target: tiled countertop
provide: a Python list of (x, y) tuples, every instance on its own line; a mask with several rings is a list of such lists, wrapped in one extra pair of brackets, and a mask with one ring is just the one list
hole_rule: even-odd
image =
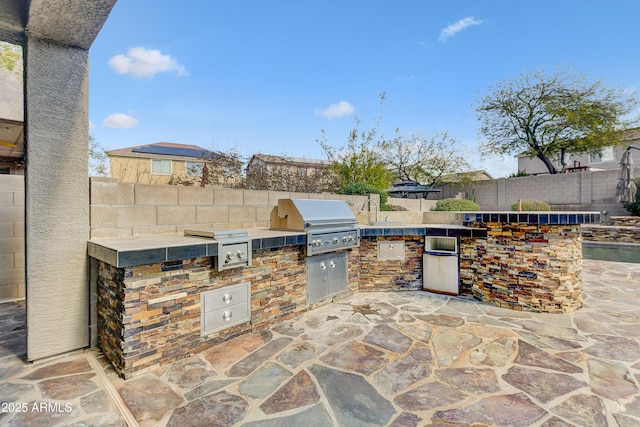
[[(88, 255), (115, 267), (125, 267), (190, 258), (218, 255), (218, 246), (215, 239), (168, 234), (120, 238), (109, 238), (91, 239), (88, 243)], [(249, 235), (252, 240), (252, 249), (255, 250), (281, 246), (306, 244), (306, 234), (301, 232), (261, 229), (249, 229)]]
[[(188, 237), (181, 235), (154, 235), (123, 238), (109, 238), (91, 239), (88, 243), (88, 255), (118, 268), (206, 256), (218, 256), (217, 242), (213, 239), (194, 237)], [(390, 225), (360, 226), (361, 237), (425, 235), (432, 236), (479, 236), (486, 235), (485, 229), (446, 224), (435, 224), (397, 225)], [(301, 245), (306, 244), (306, 232), (263, 229), (248, 229), (248, 233), (252, 240), (252, 251), (285, 246)]]
[[(217, 256), (217, 242), (213, 239), (194, 237), (186, 237), (182, 235), (155, 235), (125, 238), (111, 238), (93, 239), (88, 242), (88, 255), (118, 268), (206, 256)], [(541, 224), (591, 224), (600, 223), (600, 212), (460, 212), (459, 219), (467, 224), (473, 224), (493, 222)], [(486, 228), (452, 224), (388, 224), (379, 223), (375, 225), (359, 225), (361, 238), (384, 236), (414, 236), (485, 237), (487, 232)], [(252, 240), (252, 251), (256, 250), (306, 244), (306, 232), (264, 229), (248, 229), (248, 233)]]
[(495, 212), (462, 212), (458, 213), (459, 218), (465, 223), (471, 222), (480, 223), (496, 222), (505, 223), (517, 223), (559, 225), (592, 224), (601, 223), (601, 216), (600, 212), (584, 211), (549, 211), (527, 212), (499, 211)]

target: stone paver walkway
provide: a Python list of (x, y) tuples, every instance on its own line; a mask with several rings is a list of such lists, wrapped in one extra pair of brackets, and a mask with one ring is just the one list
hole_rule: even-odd
[[(425, 292), (360, 292), (258, 333), (239, 337), (171, 365), (125, 381), (115, 375), (96, 351), (79, 352), (35, 364), (24, 364), (24, 307), (16, 303), (0, 305), (0, 401), (7, 410), (0, 414), (0, 425), (51, 426), (59, 425), (124, 426), (127, 410), (140, 426), (419, 426), (431, 425), (560, 426), (639, 426), (640, 418), (640, 265), (587, 260), (583, 264), (583, 309), (568, 316), (518, 312), (485, 305), (469, 299), (447, 297)], [(125, 415), (121, 415), (114, 401), (124, 401)], [(16, 412), (18, 406), (26, 407), (26, 412)]]

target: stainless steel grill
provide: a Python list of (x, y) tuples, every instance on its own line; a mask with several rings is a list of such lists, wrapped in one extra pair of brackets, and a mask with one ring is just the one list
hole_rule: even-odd
[(303, 231), (307, 233), (306, 255), (309, 256), (358, 247), (360, 243), (360, 235), (355, 216), (344, 201), (334, 200), (300, 199), (280, 199), (277, 206), (272, 213), (271, 219), (272, 229)]

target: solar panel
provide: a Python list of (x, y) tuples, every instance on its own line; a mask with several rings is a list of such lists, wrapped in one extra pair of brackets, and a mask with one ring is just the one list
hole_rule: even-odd
[(134, 152), (148, 154), (164, 155), (199, 158), (211, 158), (216, 154), (208, 150), (177, 147), (170, 147), (164, 146), (150, 145), (146, 146), (136, 147), (131, 150)]

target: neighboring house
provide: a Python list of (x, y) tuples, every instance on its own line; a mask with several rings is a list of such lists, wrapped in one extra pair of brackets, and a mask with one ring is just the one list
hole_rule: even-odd
[(330, 182), (330, 162), (322, 160), (261, 154), (254, 154), (248, 163), (246, 170), (247, 187), (253, 189), (284, 191), (301, 191), (316, 192), (325, 191), (324, 186)]
[[(604, 147), (601, 154), (566, 154), (566, 161), (568, 171), (593, 170), (603, 170), (618, 169), (620, 166), (620, 162), (623, 153), (628, 146), (632, 146), (640, 148), (640, 127), (626, 130), (619, 145)], [(523, 154), (516, 156), (518, 159), (518, 171), (525, 172), (530, 175), (542, 174), (549, 173), (543, 162), (536, 157), (531, 158)], [(559, 171), (563, 168), (559, 158), (554, 158), (550, 160)]]
[(107, 152), (110, 158), (110, 176), (122, 182), (185, 185), (200, 184), (205, 163), (209, 171), (209, 184), (218, 185), (233, 185), (241, 180), (241, 168), (242, 162), (228, 157), (220, 153), (208, 150), (198, 146), (165, 142), (112, 150)]

